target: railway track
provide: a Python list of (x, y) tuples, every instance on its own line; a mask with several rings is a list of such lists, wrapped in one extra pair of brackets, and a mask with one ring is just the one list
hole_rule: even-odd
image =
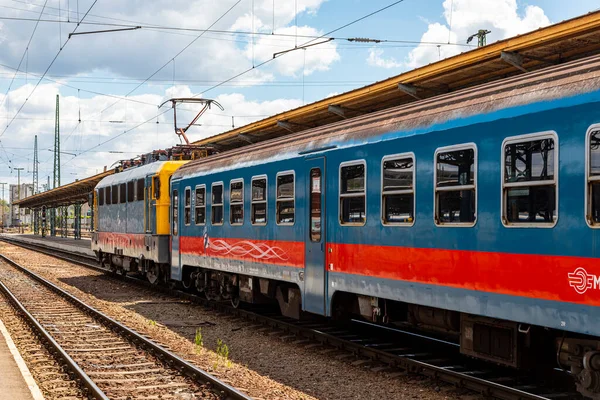
[(55, 285), (0, 254), (0, 260), (5, 266), (0, 271), (0, 290), (12, 305), (50, 348), (57, 357), (77, 378), (89, 396), (97, 399), (122, 398), (149, 398), (222, 399), (249, 400), (249, 397), (158, 345), (84, 303)]
[[(218, 312), (237, 316), (254, 323), (256, 328), (280, 333), (280, 338), (311, 346), (321, 346), (331, 349), (338, 357), (347, 358), (355, 365), (369, 366), (373, 369), (395, 368), (437, 379), (491, 397), (508, 400), (540, 400), (544, 399), (563, 400), (583, 399), (576, 391), (567, 374), (561, 371), (551, 371), (549, 375), (534, 376), (470, 359), (461, 355), (457, 344), (400, 329), (390, 328), (354, 320), (344, 324), (337, 324), (318, 318), (296, 321), (262, 309), (249, 310), (232, 307), (227, 303), (210, 302), (198, 296), (182, 291), (152, 285), (148, 282), (127, 276), (117, 277), (147, 289), (159, 290), (164, 293), (210, 307)], [(88, 257), (54, 249), (47, 246), (26, 244), (6, 237), (0, 239), (13, 244), (105, 272), (95, 261)]]

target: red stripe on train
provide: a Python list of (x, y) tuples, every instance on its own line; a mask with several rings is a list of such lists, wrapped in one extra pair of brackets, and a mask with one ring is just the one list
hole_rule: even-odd
[(98, 241), (99, 245), (108, 246), (111, 248), (115, 247), (120, 248), (141, 248), (145, 246), (144, 239), (146, 234), (119, 233), (109, 232), (98, 232)]
[(600, 306), (600, 260), (594, 258), (498, 253), (470, 251), (343, 244), (328, 243), (327, 263), (329, 271), (387, 279), (407, 281), (540, 299), (578, 303), (589, 305)]
[(181, 254), (186, 254), (215, 257), (220, 258), (225, 258), (286, 266), (300, 268), (304, 268), (305, 258), (305, 250), (303, 242), (240, 239), (232, 238), (216, 238), (210, 237), (206, 247), (204, 237), (191, 237), (181, 236), (179, 246)]

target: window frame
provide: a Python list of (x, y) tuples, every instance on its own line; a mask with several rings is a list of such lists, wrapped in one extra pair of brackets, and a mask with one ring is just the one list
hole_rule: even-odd
[[(207, 213), (206, 214), (207, 202), (207, 194), (206, 185), (204, 184), (200, 184), (195, 186), (194, 191), (194, 208), (193, 206), (194, 212), (194, 225), (198, 226), (202, 226), (206, 225)], [(198, 206), (196, 202), (196, 193), (198, 189), (202, 189), (203, 187), (204, 191), (204, 205), (202, 206)], [(204, 208), (204, 222), (200, 223), (199, 224), (196, 217), (197, 215), (195, 210), (199, 208)]]
[[(471, 228), (475, 227), (478, 221), (478, 210), (479, 206), (478, 189), (478, 149), (476, 143), (472, 142), (464, 143), (440, 147), (435, 150), (433, 160), (433, 219), (435, 227), (446, 228)], [(474, 171), (473, 184), (457, 186), (445, 187), (439, 190), (437, 186), (437, 158), (439, 153), (442, 153), (472, 149), (474, 152), (474, 162), (473, 167)], [(438, 203), (438, 191), (449, 191), (470, 190), (472, 185), (475, 192), (475, 199), (474, 222), (451, 222), (445, 223), (439, 222), (437, 217)]]
[[(229, 222), (230, 226), (240, 226), (244, 225), (245, 219), (245, 195), (244, 190), (245, 192), (245, 184), (243, 178), (236, 178), (230, 180), (229, 193)], [(242, 200), (233, 202), (231, 197), (232, 191), (231, 193), (233, 183), (242, 183)], [(237, 206), (242, 205), (242, 222), (240, 223), (237, 222), (235, 223), (232, 222), (233, 213), (232, 212), (232, 206)]]
[[(503, 140), (501, 147), (501, 155), (500, 204), (501, 208), (500, 213), (500, 218), (502, 225), (506, 228), (532, 228), (551, 229), (555, 227), (559, 218), (559, 142), (557, 133), (553, 131), (538, 132), (507, 137)], [(504, 191), (506, 187), (518, 187), (541, 186), (548, 185), (550, 181), (541, 181), (519, 182), (510, 183), (506, 186), (504, 181), (505, 175), (505, 145), (514, 142), (521, 142), (551, 138), (554, 140), (554, 182), (556, 187), (555, 196), (556, 218), (554, 218), (553, 223), (509, 223), (505, 217), (506, 209), (506, 197)]]
[[(406, 152), (383, 156), (381, 162), (380, 203), (380, 221), (383, 226), (400, 227), (410, 227), (414, 226), (416, 218), (416, 158), (414, 152)], [(384, 214), (385, 214), (383, 197), (384, 199), (384, 165), (385, 161), (397, 159), (401, 159), (404, 158), (411, 158), (413, 163), (412, 190), (401, 190), (391, 191), (387, 194), (404, 194), (413, 193), (413, 221), (409, 223), (405, 222), (385, 222)]]
[[(591, 205), (589, 187), (591, 182), (590, 177), (590, 164), (591, 160), (590, 155), (590, 145), (591, 133), (596, 130), (600, 130), (600, 123), (596, 123), (589, 126), (586, 132), (585, 143), (585, 173), (584, 180), (585, 186), (584, 209), (584, 218), (588, 227), (592, 229), (600, 229), (600, 223), (594, 225), (589, 218), (591, 209), (590, 208)], [(600, 180), (600, 175), (598, 178), (593, 180), (594, 181)]]
[[(250, 199), (251, 203), (250, 214), (250, 219), (251, 225), (256, 226), (266, 226), (269, 220), (268, 217), (268, 200), (269, 184), (267, 174), (252, 176), (251, 180), (250, 191)], [(263, 178), (265, 181), (265, 200), (256, 200), (258, 201), (253, 200), (252, 195), (253, 182), (257, 180), (262, 180)], [(254, 204), (262, 204), (265, 204), (265, 223), (258, 223), (254, 222)], [(294, 196), (295, 198), (295, 191)]]
[[(297, 216), (296, 207), (296, 184), (297, 182), (296, 177), (295, 170), (286, 170), (284, 171), (277, 172), (275, 180), (275, 211), (276, 213), (275, 218), (275, 222), (277, 226), (294, 226), (296, 222), (296, 214)], [(289, 198), (278, 199), (278, 177), (284, 175), (293, 175), (293, 195), (291, 201), (293, 201), (294, 207), (294, 222), (291, 223), (287, 222), (281, 222), (283, 223), (278, 222), (278, 217), (279, 213), (278, 206), (278, 202), (283, 201), (290, 201)]]
[[(222, 181), (219, 181), (211, 183), (211, 198), (210, 196), (211, 202), (211, 215), (210, 222), (211, 220), (211, 225), (216, 226), (222, 226), (224, 223), (224, 207), (225, 203), (224, 182)], [(213, 199), (214, 187), (220, 185), (222, 188), (222, 196), (221, 203), (217, 203), (216, 205), (222, 207), (222, 218), (221, 222), (217, 223), (215, 223), (213, 218), (214, 214), (213, 212), (213, 208), (215, 205), (215, 203), (213, 203)]]
[[(368, 169), (366, 159), (360, 159), (356, 160), (347, 161), (340, 163), (338, 170), (338, 224), (343, 227), (346, 226), (352, 227), (355, 226), (361, 227), (366, 225), (368, 217), (367, 190), (367, 185)], [(341, 194), (342, 182), (342, 167), (354, 166), (352, 165), (364, 165), (364, 190), (363, 195), (365, 199), (365, 214), (364, 221), (361, 223), (350, 222), (346, 223), (342, 223), (342, 198), (347, 197), (358, 197), (361, 195), (347, 194)]]
[[(192, 217), (191, 210), (192, 212), (192, 206), (191, 187), (187, 185), (184, 189), (183, 209), (184, 215), (184, 226), (189, 226), (191, 225)], [(189, 218), (187, 222), (186, 221), (186, 210), (189, 209)], [(186, 195), (187, 197), (189, 193), (189, 205), (186, 205)]]

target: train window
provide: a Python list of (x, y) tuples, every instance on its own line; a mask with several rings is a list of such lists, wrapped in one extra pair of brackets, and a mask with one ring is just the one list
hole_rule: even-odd
[(127, 182), (127, 202), (133, 202), (135, 193), (134, 188), (135, 181), (129, 181), (131, 182)]
[(160, 178), (157, 174), (157, 176), (153, 176), (152, 180), (153, 192), (153, 199), (159, 199), (160, 197)]
[(592, 227), (600, 226), (600, 126), (593, 126), (588, 132), (587, 139), (588, 156), (587, 159), (587, 179), (586, 212), (586, 219), (588, 224)]
[(107, 186), (105, 190), (105, 196), (106, 204), (109, 205), (111, 204), (111, 198), (112, 200), (111, 191), (111, 186)]
[(178, 234), (178, 205), (179, 207), (178, 198), (178, 191), (174, 189), (173, 194), (172, 216), (172, 230), (173, 230), (172, 234), (175, 236), (179, 235)]
[(120, 203), (125, 203), (126, 201), (126, 185), (127, 184), (123, 183), (119, 185), (119, 193)]
[(184, 224), (186, 225), (190, 225), (191, 221), (191, 190), (189, 187), (185, 189), (184, 196)]
[(364, 225), (366, 221), (366, 165), (365, 161), (354, 161), (340, 164), (340, 198), (339, 213), (340, 223), (344, 225)]
[(295, 177), (294, 172), (282, 172), (277, 174), (276, 183), (276, 223), (280, 225), (290, 225), (294, 224), (295, 218)]
[(312, 168), (310, 171), (310, 223), (310, 240), (313, 242), (320, 242), (322, 237), (321, 233), (322, 231), (322, 176), (320, 168)]
[(476, 157), (476, 148), (474, 144), (469, 144), (439, 148), (435, 154), (435, 221), (437, 225), (444, 225), (473, 226), (476, 222), (476, 176), (477, 172)]
[(118, 185), (113, 185), (112, 188), (112, 204), (118, 204), (119, 202), (118, 194), (119, 190), (119, 189)]
[(200, 187), (196, 187), (195, 192), (195, 225), (204, 225), (206, 218), (206, 206), (205, 199), (206, 189), (204, 185)]
[(557, 219), (557, 174), (558, 176), (557, 139), (555, 133), (527, 135), (506, 139), (503, 144), (503, 164), (502, 176), (503, 197), (502, 221), (504, 225), (528, 225), (552, 227)]
[(382, 201), (381, 206), (383, 223), (387, 225), (412, 225), (414, 221), (415, 202), (414, 187), (415, 173), (414, 158), (414, 154), (404, 154), (400, 155), (387, 156), (382, 159)]
[(100, 188), (97, 193), (98, 205), (100, 206), (104, 205), (105, 196), (104, 192), (104, 188)]
[(267, 222), (267, 177), (254, 177), (252, 180), (251, 217), (251, 223), (254, 225), (265, 225)]
[(230, 225), (239, 225), (243, 224), (244, 218), (244, 205), (243, 184), (243, 180), (234, 180), (230, 182)]
[(211, 215), (211, 223), (214, 225), (219, 225), (223, 224), (223, 183), (212, 184), (212, 192)]
[(145, 189), (145, 185), (144, 178), (140, 178), (142, 179), (138, 179), (136, 183), (136, 200), (139, 201), (143, 201), (144, 199)]

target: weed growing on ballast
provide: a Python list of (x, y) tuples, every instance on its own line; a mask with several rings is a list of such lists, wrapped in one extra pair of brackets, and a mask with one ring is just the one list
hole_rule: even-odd
[(199, 353), (203, 347), (203, 337), (202, 333), (201, 328), (197, 328), (194, 340), (196, 352)]

